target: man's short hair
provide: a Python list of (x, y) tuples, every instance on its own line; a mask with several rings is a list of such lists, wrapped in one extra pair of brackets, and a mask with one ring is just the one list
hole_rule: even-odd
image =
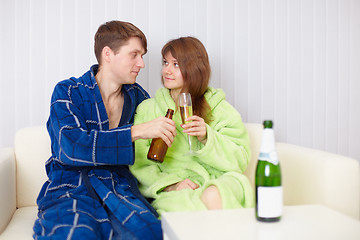
[(124, 45), (132, 37), (137, 37), (141, 40), (142, 46), (146, 54), (147, 50), (147, 40), (143, 32), (138, 28), (134, 25), (128, 22), (118, 21), (110, 21), (101, 25), (98, 29), (95, 35), (94, 40), (95, 40), (94, 47), (95, 55), (100, 66), (101, 63), (101, 54), (104, 47), (107, 46), (116, 53), (119, 51), (120, 47)]

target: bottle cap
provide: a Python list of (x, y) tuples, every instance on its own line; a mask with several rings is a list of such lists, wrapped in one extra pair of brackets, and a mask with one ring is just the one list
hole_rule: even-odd
[(273, 127), (273, 123), (272, 120), (265, 120), (263, 123), (264, 128), (272, 128)]

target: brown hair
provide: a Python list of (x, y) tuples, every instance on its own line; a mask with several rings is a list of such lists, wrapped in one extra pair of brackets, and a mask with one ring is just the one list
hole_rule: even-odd
[(101, 54), (104, 47), (107, 46), (113, 51), (117, 53), (121, 46), (122, 46), (132, 37), (137, 37), (141, 40), (142, 46), (147, 53), (147, 40), (143, 32), (138, 28), (134, 25), (128, 22), (116, 21), (110, 21), (101, 25), (98, 29), (95, 35), (94, 40), (95, 40), (94, 47), (95, 55), (100, 66), (101, 64)]
[(163, 47), (161, 52), (163, 57), (169, 52), (177, 61), (183, 77), (184, 84), (181, 92), (188, 92), (192, 95), (193, 109), (194, 114), (203, 118), (208, 124), (210, 120), (210, 113), (211, 109), (204, 96), (205, 92), (207, 91), (211, 72), (211, 70), (207, 52), (201, 41), (193, 37), (182, 37), (170, 41)]

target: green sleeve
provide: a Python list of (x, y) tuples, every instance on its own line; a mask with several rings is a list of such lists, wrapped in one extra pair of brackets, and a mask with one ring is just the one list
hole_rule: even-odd
[[(134, 165), (129, 168), (133, 174), (137, 179), (139, 183), (139, 188), (142, 194), (146, 197), (156, 198), (159, 193), (166, 187), (183, 180), (174, 174), (169, 174), (161, 171), (161, 163), (157, 163), (153, 161), (147, 159), (147, 155), (152, 139), (140, 139), (135, 141), (135, 161)], [(140, 104), (137, 108), (134, 123), (134, 125), (143, 123), (159, 117), (154, 114), (154, 108), (155, 102), (151, 99), (149, 99)]]
[(230, 105), (227, 101), (224, 101), (213, 110), (213, 120), (207, 127), (207, 141), (205, 145), (198, 153), (198, 156), (200, 160), (210, 167), (224, 172), (231, 171), (244, 172), (246, 169), (250, 159), (250, 143), (247, 131), (243, 123), (240, 115), (236, 109)]

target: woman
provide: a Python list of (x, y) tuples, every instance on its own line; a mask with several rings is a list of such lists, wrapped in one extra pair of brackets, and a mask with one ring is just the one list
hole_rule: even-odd
[[(157, 163), (147, 159), (147, 154), (152, 140), (136, 140), (135, 145), (135, 164), (129, 168), (138, 180), (141, 193), (148, 198), (154, 198), (152, 204), (159, 214), (165, 211), (185, 211), (253, 207), (254, 203), (254, 195), (250, 184), (246, 176), (242, 174), (245, 170), (250, 159), (250, 149), (248, 135), (240, 115), (225, 99), (225, 95), (223, 91), (208, 86), (210, 75), (210, 66), (206, 49), (200, 41), (193, 37), (184, 37), (168, 42), (162, 49), (163, 62), (162, 71), (162, 82), (165, 88), (158, 89), (155, 97), (144, 101), (137, 108), (135, 118), (135, 125), (165, 115), (168, 108), (176, 110), (172, 120), (176, 123), (177, 134), (167, 153), (163, 163)], [(189, 123), (182, 124), (177, 104), (177, 98), (180, 92), (191, 92), (194, 116), (188, 118)], [(198, 150), (192, 155), (184, 153), (189, 151), (187, 135), (196, 136), (198, 140)]]

